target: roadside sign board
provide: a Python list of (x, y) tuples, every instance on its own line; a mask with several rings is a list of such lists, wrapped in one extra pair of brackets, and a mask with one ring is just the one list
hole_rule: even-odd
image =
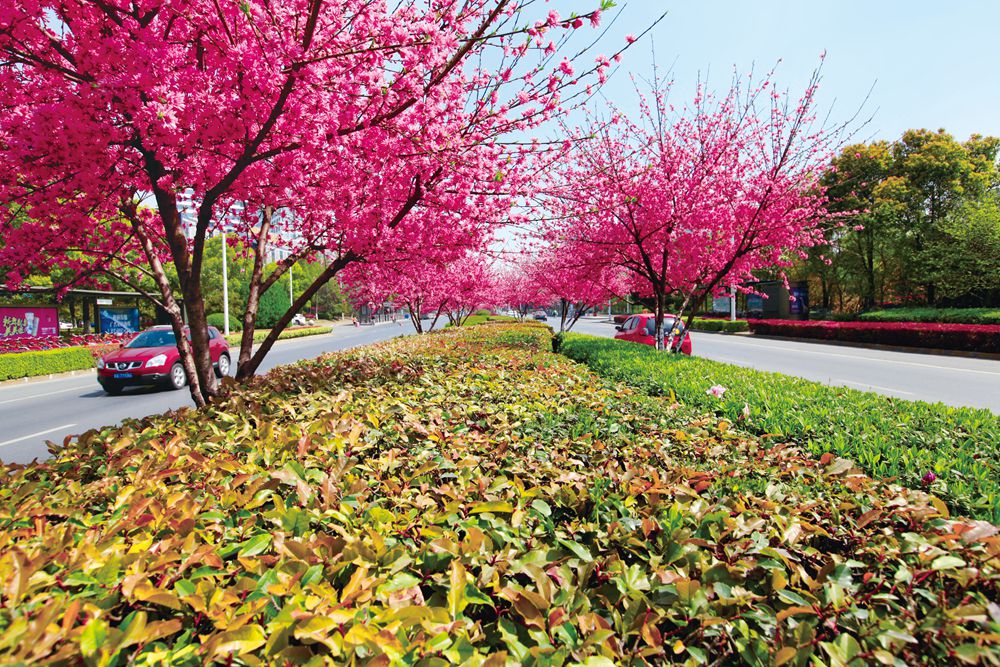
[(98, 310), (101, 333), (114, 334), (125, 334), (136, 333), (139, 331), (140, 323), (139, 312), (138, 308), (102, 308)]
[(32, 337), (39, 336), (55, 336), (59, 334), (58, 319), (58, 311), (56, 307), (42, 306), (11, 307), (5, 306), (0, 306), (0, 338)]

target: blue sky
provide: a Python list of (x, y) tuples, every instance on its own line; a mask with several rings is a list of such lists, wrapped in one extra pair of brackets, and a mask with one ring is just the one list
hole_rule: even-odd
[[(672, 66), (675, 102), (688, 99), (696, 77), (707, 75), (716, 88), (727, 87), (734, 64), (742, 73), (754, 66), (763, 73), (780, 60), (775, 81), (800, 93), (823, 51), (827, 52), (820, 97), (823, 111), (833, 105), (833, 121), (850, 118), (872, 88), (864, 115), (873, 117), (857, 138), (895, 139), (908, 127), (944, 128), (962, 141), (973, 133), (1000, 135), (1000, 0), (953, 0), (946, 2), (887, 0), (843, 0), (822, 3), (805, 0), (633, 0), (620, 4), (621, 14), (599, 48), (609, 53), (629, 33), (637, 34), (664, 11), (669, 13), (654, 31), (626, 53), (622, 66), (605, 88), (605, 95), (627, 110), (634, 93), (629, 73), (648, 77), (652, 71), (651, 44), (655, 46), (655, 60), (662, 70)], [(594, 0), (575, 0), (553, 4), (566, 16), (566, 5), (579, 10)]]

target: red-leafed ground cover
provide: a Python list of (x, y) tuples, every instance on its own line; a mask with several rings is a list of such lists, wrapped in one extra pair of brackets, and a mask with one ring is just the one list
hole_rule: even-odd
[(134, 334), (88, 334), (84, 335), (74, 334), (67, 337), (47, 336), (0, 339), (0, 354), (17, 353), (39, 351), (69, 347), (88, 347), (93, 352), (97, 353), (127, 342), (133, 338)]

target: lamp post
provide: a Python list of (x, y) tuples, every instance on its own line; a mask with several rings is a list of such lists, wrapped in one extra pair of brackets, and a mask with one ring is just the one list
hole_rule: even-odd
[(227, 235), (223, 229), (222, 244), (222, 268), (223, 290), (223, 304), (224, 326), (224, 333), (227, 337), (230, 333), (229, 312), (228, 277), (227, 256)]
[(289, 277), (289, 292), (290, 304), (294, 304), (293, 283), (293, 265), (290, 265), (288, 273)]

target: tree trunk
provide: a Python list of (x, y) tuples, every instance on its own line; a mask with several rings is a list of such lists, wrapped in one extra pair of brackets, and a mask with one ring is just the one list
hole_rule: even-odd
[(665, 334), (663, 326), (666, 301), (666, 295), (661, 291), (654, 296), (655, 300), (655, 344), (656, 349), (662, 351), (668, 345), (672, 348), (673, 333), (671, 333), (668, 341), (665, 341)]
[[(267, 241), (274, 210), (272, 206), (264, 206), (260, 229), (254, 249), (254, 261), (249, 283), (249, 291), (243, 318), (243, 327), (239, 354), (237, 364), (237, 369), (245, 367), (250, 361), (252, 354), (254, 334), (261, 295), (260, 291)], [(237, 375), (239, 379), (239, 370)]]
[(348, 252), (335, 260), (314, 280), (286, 311), (260, 344), (256, 352), (246, 363), (241, 363), (237, 371), (237, 380), (246, 381), (255, 374), (257, 369), (274, 344), (293, 318), (321, 287), (326, 284), (347, 265), (358, 259), (353, 253)]

